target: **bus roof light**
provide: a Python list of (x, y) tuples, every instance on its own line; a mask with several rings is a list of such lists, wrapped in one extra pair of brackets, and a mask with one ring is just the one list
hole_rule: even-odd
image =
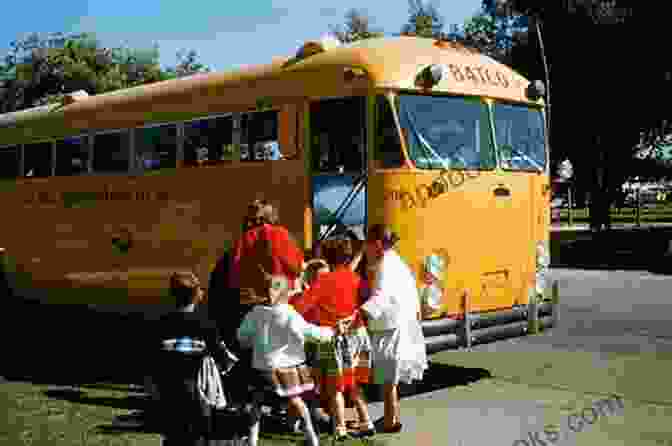
[(327, 51), (340, 46), (340, 42), (335, 38), (331, 36), (327, 35), (322, 37), (318, 40), (313, 40), (305, 42), (299, 49), (296, 55), (296, 59), (304, 59), (319, 53)]
[(431, 88), (437, 85), (441, 80), (443, 76), (443, 68), (441, 65), (433, 64), (426, 67), (422, 70), (420, 72), (416, 78), (416, 85), (417, 85), (423, 88)]
[(364, 69), (356, 67), (350, 67), (344, 69), (344, 80), (347, 82), (351, 82), (358, 78), (361, 78), (366, 76), (366, 72)]
[(541, 98), (545, 96), (545, 87), (544, 83), (540, 80), (535, 80), (529, 84), (526, 90), (526, 94), (529, 99), (536, 101)]

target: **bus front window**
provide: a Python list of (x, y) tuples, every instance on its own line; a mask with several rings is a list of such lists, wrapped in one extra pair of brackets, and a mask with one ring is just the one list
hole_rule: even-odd
[(503, 169), (521, 171), (544, 171), (547, 163), (543, 113), (538, 109), (530, 108), (526, 106), (496, 103), (493, 108), (496, 141), (502, 166)]
[(401, 94), (398, 103), (400, 122), (407, 139), (409, 154), (417, 167), (423, 169), (493, 169), (495, 165), (495, 157), (491, 139), (487, 105), (478, 99), (473, 99), (462, 97), (417, 95), (413, 94)]

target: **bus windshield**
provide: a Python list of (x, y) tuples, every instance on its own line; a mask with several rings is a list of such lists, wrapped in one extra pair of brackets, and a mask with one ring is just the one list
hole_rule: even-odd
[(541, 110), (530, 108), (526, 106), (495, 103), (493, 108), (495, 131), (495, 136), (502, 168), (507, 170), (526, 171), (545, 171), (547, 159), (545, 143), (544, 120)]
[(491, 137), (487, 104), (478, 99), (447, 96), (433, 96), (410, 94), (401, 94), (398, 98), (398, 107), (401, 126), (407, 141), (409, 155), (418, 169), (493, 169), (496, 163)]

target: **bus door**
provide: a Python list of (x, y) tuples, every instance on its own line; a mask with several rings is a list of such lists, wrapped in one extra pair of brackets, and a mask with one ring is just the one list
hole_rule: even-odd
[(361, 239), (364, 238), (366, 219), (366, 118), (366, 97), (349, 97), (348, 98), (328, 99), (312, 102), (310, 106), (311, 172), (314, 210), (313, 223), (314, 240), (321, 240), (351, 231)]

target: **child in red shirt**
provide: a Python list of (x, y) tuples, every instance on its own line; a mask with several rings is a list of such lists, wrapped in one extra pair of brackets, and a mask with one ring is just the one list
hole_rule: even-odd
[(336, 418), (336, 439), (342, 439), (347, 437), (344, 415), (345, 406), (343, 393), (347, 392), (355, 405), (360, 423), (360, 430), (357, 436), (372, 436), (375, 432), (374, 427), (369, 417), (367, 405), (358, 384), (368, 382), (370, 373), (370, 343), (365, 325), (361, 319), (356, 317), (360, 303), (361, 279), (353, 270), (357, 266), (351, 262), (352, 246), (349, 240), (329, 241), (325, 248), (325, 255), (334, 267), (332, 271), (319, 275), (314, 285), (300, 297), (293, 300), (294, 307), (300, 314), (309, 314), (317, 325), (333, 327), (340, 321), (350, 318), (354, 319), (348, 334), (338, 338), (335, 344), (326, 344), (319, 347), (318, 354), (319, 371), (321, 387), (329, 398), (332, 415)]

